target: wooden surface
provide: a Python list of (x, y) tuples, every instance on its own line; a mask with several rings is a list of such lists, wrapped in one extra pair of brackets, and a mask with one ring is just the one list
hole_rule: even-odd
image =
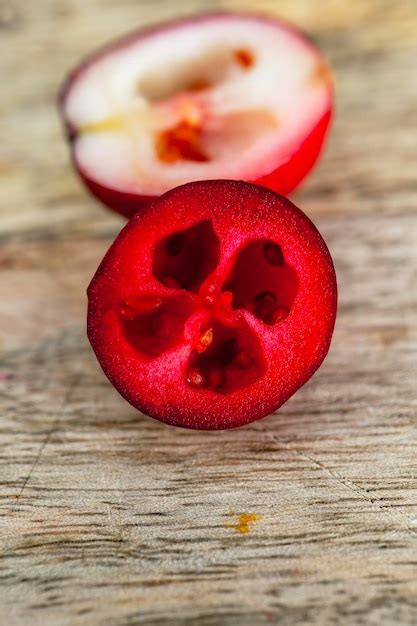
[[(417, 264), (417, 5), (416, 1), (355, 0), (227, 2), (152, 0), (42, 0), (11, 3), (0, 1), (1, 136), (0, 363), (0, 623), (12, 626), (181, 625), (336, 624), (345, 625), (417, 624), (417, 436), (416, 432)], [(340, 309), (331, 353), (318, 374), (276, 415), (236, 431), (206, 433), (169, 428), (140, 415), (119, 397), (101, 373), (85, 337), (85, 288), (103, 254), (123, 222), (89, 198), (72, 173), (53, 100), (64, 73), (84, 52), (131, 27), (192, 10), (222, 6), (267, 9), (294, 21), (313, 35), (336, 70), (337, 116), (325, 157), (296, 199), (322, 230), (335, 258), (340, 288)]]

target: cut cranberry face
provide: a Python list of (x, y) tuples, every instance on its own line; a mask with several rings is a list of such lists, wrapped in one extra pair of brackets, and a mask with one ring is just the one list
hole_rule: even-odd
[(329, 70), (314, 45), (299, 31), (274, 19), (235, 14), (211, 14), (177, 21), (136, 33), (96, 53), (72, 72), (62, 91), (61, 106), (71, 145), (74, 164), (89, 189), (109, 207), (129, 216), (169, 189), (193, 180), (228, 178), (257, 182), (283, 194), (292, 190), (310, 170), (320, 151), (332, 111), (332, 87)]
[(192, 428), (215, 429), (236, 427), (270, 414), (286, 401), (319, 367), (328, 350), (335, 320), (337, 295), (335, 275), (331, 258), (322, 238), (308, 218), (288, 200), (260, 186), (236, 181), (208, 181), (188, 184), (170, 191), (155, 202), (146, 213), (136, 215), (122, 231), (107, 253), (89, 287), (88, 336), (103, 370), (122, 395), (133, 405), (148, 415), (170, 424)]

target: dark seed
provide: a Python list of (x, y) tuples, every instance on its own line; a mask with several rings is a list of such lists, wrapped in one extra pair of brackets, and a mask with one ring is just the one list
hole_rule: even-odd
[(268, 263), (274, 266), (281, 266), (284, 264), (284, 260), (282, 252), (280, 246), (272, 242), (264, 243), (263, 252), (265, 258)]

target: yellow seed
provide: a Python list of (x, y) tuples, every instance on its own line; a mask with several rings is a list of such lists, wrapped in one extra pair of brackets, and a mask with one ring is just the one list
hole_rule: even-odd
[(212, 343), (213, 339), (213, 330), (214, 329), (210, 328), (209, 329), (205, 331), (203, 335), (199, 338), (199, 341), (196, 347), (196, 351), (199, 353), (205, 352), (211, 343)]

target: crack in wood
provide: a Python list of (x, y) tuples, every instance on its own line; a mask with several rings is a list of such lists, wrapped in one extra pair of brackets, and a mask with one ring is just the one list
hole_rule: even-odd
[[(263, 432), (270, 436), (272, 439), (297, 456), (309, 462), (323, 471), (339, 484), (353, 492), (362, 499), (381, 510), (385, 512), (392, 508), (389, 504), (385, 505), (381, 503), (381, 498), (370, 496), (368, 492), (351, 480), (341, 475), (328, 467), (320, 461), (312, 456), (293, 447), (292, 442), (288, 442), (267, 431), (263, 430)], [(405, 527), (401, 526), (393, 530), (399, 530), (407, 532), (413, 539), (417, 539), (417, 529), (410, 527), (410, 520), (404, 516), (400, 516), (406, 523)], [(398, 523), (396, 516), (390, 516)]]
[[(39, 449), (38, 453), (26, 477), (25, 478), (19, 493), (15, 496), (15, 500), (19, 500), (22, 496), (25, 489), (33, 473), (41, 458), (43, 453), (53, 434), (59, 430), (57, 427), (58, 415), (55, 419), (51, 428), (47, 434)], [(70, 383), (65, 394), (62, 402), (61, 409), (67, 406), (78, 383), (81, 377), (81, 373), (76, 373)]]

